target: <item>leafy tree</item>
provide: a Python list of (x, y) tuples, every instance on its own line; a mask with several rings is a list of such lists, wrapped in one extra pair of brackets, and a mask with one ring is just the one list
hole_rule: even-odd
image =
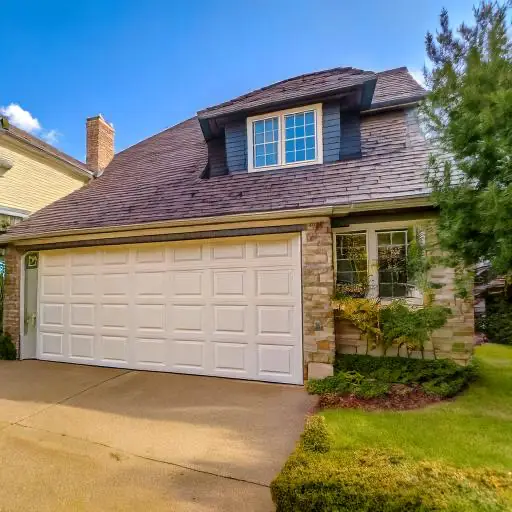
[(463, 24), (455, 30), (450, 25), (447, 10), (442, 10), (440, 17), (440, 26), (435, 35), (429, 32), (426, 37), (426, 50), (431, 65), (425, 69), (425, 77), (430, 93), (421, 107), (425, 125), (436, 149), (430, 158), (428, 180), (433, 190), (434, 201), (440, 206), (439, 233), (440, 246), (453, 256), (454, 264), (469, 265), (488, 259), (498, 272), (512, 273), (512, 48), (509, 15), (511, 4), (510, 0), (505, 3), (483, 1), (474, 10), (474, 26)]

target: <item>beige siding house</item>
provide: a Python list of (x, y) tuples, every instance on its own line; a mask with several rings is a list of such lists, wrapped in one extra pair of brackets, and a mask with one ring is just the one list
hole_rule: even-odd
[(81, 187), (91, 179), (93, 174), (83, 163), (61, 152), (37, 138), (11, 125), (6, 118), (1, 118), (0, 123), (0, 224), (12, 223), (27, 217), (38, 210)]

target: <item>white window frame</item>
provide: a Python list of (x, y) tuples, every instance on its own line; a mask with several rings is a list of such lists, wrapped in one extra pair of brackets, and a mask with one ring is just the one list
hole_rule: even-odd
[[(362, 224), (355, 223), (345, 227), (333, 228), (333, 257), (335, 274), (335, 281), (337, 278), (336, 234), (357, 233), (366, 233), (368, 274), (369, 279), (370, 289), (368, 296), (374, 298), (379, 298), (378, 248), (377, 233), (384, 231), (393, 231), (408, 230), (409, 228), (417, 226), (417, 222), (411, 221), (397, 222), (399, 221), (391, 221), (387, 222), (379, 222), (368, 224)], [(419, 289), (413, 288), (409, 297), (403, 297), (409, 304), (423, 306), (423, 296)], [(395, 298), (381, 297), (381, 303), (387, 304), (400, 297)]]
[[(248, 146), (248, 172), (254, 172), (266, 171), (273, 169), (296, 167), (319, 164), (323, 163), (323, 126), (322, 104), (319, 103), (290, 109), (273, 112), (247, 118), (246, 123)], [(316, 159), (298, 162), (285, 163), (285, 134), (284, 130), (285, 124), (285, 116), (308, 111), (313, 111), (315, 115), (315, 131)], [(253, 123), (257, 121), (273, 118), (278, 117), (278, 128), (279, 132), (278, 143), (278, 163), (273, 165), (258, 167), (254, 167), (254, 146)]]

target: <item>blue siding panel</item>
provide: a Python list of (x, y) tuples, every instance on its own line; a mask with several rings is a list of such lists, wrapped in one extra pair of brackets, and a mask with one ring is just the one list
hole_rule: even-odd
[(322, 125), (323, 133), (323, 159), (324, 163), (334, 162), (340, 160), (340, 144), (341, 140), (340, 125), (340, 103), (328, 103), (323, 105), (323, 121)]
[(230, 173), (247, 171), (247, 137), (246, 122), (245, 121), (236, 122), (226, 125), (225, 130), (225, 138), (226, 160), (228, 169)]
[(341, 115), (341, 138), (340, 159), (342, 160), (361, 157), (361, 139), (360, 118), (360, 114), (357, 112), (346, 112)]

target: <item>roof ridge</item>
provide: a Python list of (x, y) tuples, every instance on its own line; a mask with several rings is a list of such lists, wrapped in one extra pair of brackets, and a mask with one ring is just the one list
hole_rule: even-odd
[(281, 80), (253, 90), (226, 101), (200, 110), (198, 113), (203, 113), (224, 106), (232, 104), (234, 101), (238, 101), (246, 98), (253, 94), (267, 90), (270, 88), (292, 81), (304, 78), (331, 72), (352, 71), (357, 72), (353, 74), (369, 73), (374, 71), (363, 70), (359, 68), (355, 68), (349, 66), (345, 67), (338, 67), (330, 68), (309, 73), (306, 73)]
[(402, 66), (398, 67), (376, 72), (377, 75), (382, 75), (395, 73), (398, 71), (405, 71), (409, 72), (407, 66)]

